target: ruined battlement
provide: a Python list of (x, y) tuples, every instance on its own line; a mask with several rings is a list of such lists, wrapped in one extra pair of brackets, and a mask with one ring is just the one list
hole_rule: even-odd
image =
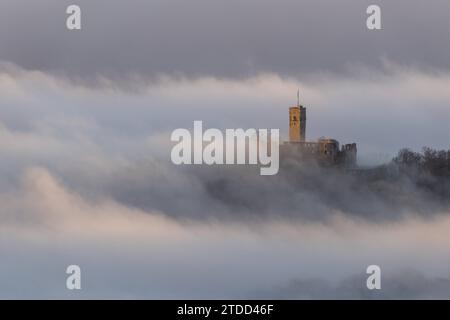
[(355, 167), (357, 163), (357, 147), (356, 143), (344, 144), (340, 149), (340, 145), (337, 140), (330, 138), (322, 137), (315, 141), (306, 141), (306, 108), (299, 104), (299, 94), (297, 105), (289, 108), (289, 141), (285, 142), (281, 147), (280, 154), (292, 156), (299, 158), (313, 158), (323, 165), (342, 165), (348, 167)]

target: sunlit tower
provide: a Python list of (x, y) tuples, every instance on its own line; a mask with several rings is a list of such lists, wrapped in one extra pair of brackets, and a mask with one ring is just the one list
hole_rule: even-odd
[(299, 89), (297, 95), (297, 105), (289, 108), (289, 142), (305, 142), (306, 134), (306, 108), (301, 105), (300, 106)]

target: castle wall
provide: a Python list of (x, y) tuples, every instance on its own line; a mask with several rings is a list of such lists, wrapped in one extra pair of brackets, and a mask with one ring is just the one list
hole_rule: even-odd
[(313, 158), (322, 164), (327, 165), (342, 165), (348, 167), (356, 166), (357, 156), (357, 148), (355, 143), (343, 145), (341, 150), (339, 147), (339, 143), (336, 139), (321, 138), (316, 142), (306, 142), (306, 109), (298, 103), (298, 105), (289, 108), (289, 141), (280, 147), (280, 155), (284, 156), (300, 158)]

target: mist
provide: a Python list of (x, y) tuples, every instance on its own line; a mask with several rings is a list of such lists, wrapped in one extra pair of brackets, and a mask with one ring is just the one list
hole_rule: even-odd
[[(380, 225), (349, 218), (343, 213), (333, 214), (324, 222), (288, 221), (282, 218), (264, 222), (255, 220), (250, 223), (216, 222), (206, 220), (191, 222), (168, 218), (163, 212), (137, 210), (109, 199), (93, 201), (86, 199), (65, 186), (45, 169), (36, 167), (23, 172), (19, 189), (1, 195), (2, 208), (0, 249), (4, 258), (0, 268), (1, 294), (2, 298), (261, 298), (327, 298), (339, 296), (349, 298), (413, 298), (448, 297), (449, 236), (446, 231), (450, 226), (448, 212), (431, 219), (410, 218), (406, 221)], [(383, 283), (387, 290), (380, 294), (363, 292), (365, 267), (374, 263), (380, 264), (386, 277)], [(85, 284), (82, 291), (72, 294), (65, 289), (65, 266), (75, 263), (82, 267)], [(398, 291), (397, 284), (406, 284), (407, 291)]]
[[(164, 76), (155, 82), (136, 78), (132, 90), (117, 84), (114, 79), (105, 78), (102, 85), (93, 87), (41, 71), (30, 71), (6, 62), (0, 74), (0, 177), (0, 297), (5, 298), (332, 298), (448, 298), (450, 254), (448, 180), (426, 171), (402, 168), (401, 163), (390, 161), (403, 146), (418, 151), (424, 146), (447, 150), (450, 133), (447, 127), (450, 75), (391, 65), (390, 72), (378, 73), (364, 67), (349, 77), (320, 73), (306, 80), (272, 74), (264, 74), (241, 80), (207, 77), (194, 80)], [(206, 126), (218, 128), (280, 128), (286, 140), (288, 107), (295, 102), (295, 93), (300, 86), (302, 104), (308, 108), (307, 138), (313, 140), (323, 135), (338, 139), (342, 143), (357, 142), (362, 172), (351, 172), (283, 158), (278, 176), (260, 177), (258, 167), (224, 166), (175, 166), (170, 161), (170, 133), (177, 128), (190, 128), (195, 120), (203, 120)], [(366, 266), (379, 264), (383, 271), (383, 294), (370, 294), (363, 290)], [(65, 268), (70, 264), (79, 264), (83, 271), (83, 290), (74, 294), (65, 289)]]

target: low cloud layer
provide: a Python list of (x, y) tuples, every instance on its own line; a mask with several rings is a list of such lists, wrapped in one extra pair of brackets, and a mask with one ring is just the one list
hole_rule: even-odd
[[(32, 168), (23, 173), (19, 190), (1, 194), (2, 209), (0, 250), (4, 259), (0, 268), (1, 296), (5, 298), (17, 297), (72, 298), (90, 297), (141, 298), (262, 298), (327, 298), (331, 297), (372, 298), (382, 297), (401, 298), (448, 297), (449, 265), (448, 247), (450, 240), (446, 231), (450, 226), (448, 215), (427, 221), (416, 219), (381, 226), (355, 221), (341, 214), (330, 216), (327, 223), (285, 222), (281, 220), (262, 223), (254, 222), (249, 224), (204, 222), (184, 223), (166, 217), (160, 212), (133, 209), (111, 200), (90, 201), (69, 190), (44, 168)], [(379, 294), (371, 294), (363, 289), (365, 268), (372, 263), (380, 264), (386, 277), (382, 285), (387, 289)], [(64, 289), (65, 266), (76, 263), (82, 266), (84, 278), (83, 291), (72, 294)], [(402, 284), (407, 292), (400, 291), (396, 286)]]
[[(448, 198), (425, 189), (407, 176), (388, 171), (379, 180), (316, 167), (307, 167), (290, 160), (275, 177), (260, 177), (256, 168), (200, 167), (177, 167), (170, 163), (170, 131), (180, 127), (190, 128), (193, 120), (203, 120), (208, 127), (227, 128), (280, 128), (286, 137), (287, 109), (295, 100), (296, 89), (300, 86), (304, 103), (308, 108), (308, 137), (314, 139), (323, 135), (358, 144), (361, 164), (368, 166), (388, 161), (400, 147), (420, 148), (425, 145), (448, 149), (448, 109), (450, 77), (447, 73), (428, 73), (392, 65), (390, 73), (376, 73), (368, 69), (359, 69), (353, 76), (340, 77), (324, 74), (313, 76), (306, 82), (271, 74), (238, 81), (206, 77), (193, 81), (163, 77), (154, 83), (135, 79), (134, 90), (126, 89), (105, 77), (101, 87), (89, 88), (67, 79), (36, 71), (31, 72), (9, 63), (4, 63), (0, 75), (0, 177), (0, 255), (0, 297), (191, 298), (319, 298), (411, 298), (448, 297), (450, 272), (449, 238), (446, 231), (450, 226)], [(363, 290), (365, 269), (370, 264), (379, 264), (383, 271), (383, 291), (376, 295)], [(65, 290), (65, 266), (78, 263), (83, 269), (83, 290), (78, 294)]]

